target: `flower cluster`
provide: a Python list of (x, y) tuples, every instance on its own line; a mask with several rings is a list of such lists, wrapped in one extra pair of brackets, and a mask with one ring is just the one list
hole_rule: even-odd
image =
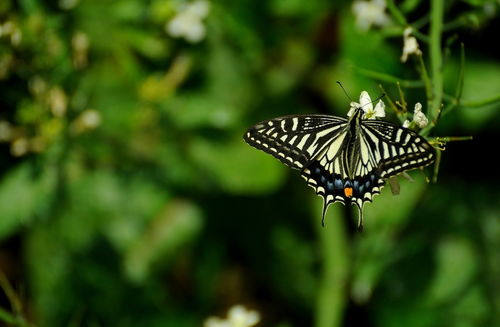
[(74, 136), (96, 129), (101, 123), (101, 116), (98, 110), (90, 109), (84, 109), (75, 119), (70, 120), (67, 114), (70, 102), (70, 98), (61, 86), (57, 85), (50, 86), (42, 77), (36, 75), (29, 80), (28, 85), (29, 90), (32, 95), (30, 101), (26, 101), (21, 108), (25, 113), (29, 110), (35, 114), (27, 115), (23, 116), (24, 121), (24, 125), (17, 125), (5, 120), (0, 120), (0, 143), (8, 143), (10, 146), (10, 151), (12, 155), (18, 157), (26, 155), (29, 153), (40, 153), (47, 149), (50, 145), (56, 141), (57, 137), (63, 133), (65, 127), (69, 122), (69, 132)]
[(1, 22), (0, 25), (0, 38), (4, 37), (9, 38), (12, 45), (15, 46), (19, 45), (21, 41), (22, 37), (21, 29), (12, 21), (7, 21), (2, 24)]
[(181, 6), (176, 16), (166, 24), (165, 28), (168, 34), (177, 38), (182, 37), (187, 41), (191, 43), (196, 43), (201, 41), (205, 37), (206, 31), (203, 20), (209, 14), (210, 4), (207, 0), (197, 0), (195, 1)]
[(369, 95), (366, 91), (362, 91), (360, 97), (359, 103), (351, 102), (349, 111), (347, 115), (350, 117), (353, 115), (356, 109), (361, 108), (365, 112), (363, 116), (364, 119), (374, 119), (378, 117), (385, 117), (385, 105), (383, 101), (379, 100), (375, 107), (373, 107), (373, 103)]
[(250, 327), (256, 325), (260, 320), (260, 316), (258, 312), (251, 310), (247, 310), (244, 306), (240, 305), (235, 305), (228, 311), (228, 315), (226, 319), (222, 319), (217, 317), (210, 317), (204, 322), (204, 327)]
[(421, 103), (417, 102), (415, 105), (414, 109), (414, 113), (412, 122), (408, 121), (410, 120), (405, 120), (404, 124), (403, 122), (403, 127), (408, 128), (415, 126), (419, 128), (423, 128), (427, 126), (428, 122), (428, 119), (422, 111), (422, 107)]
[[(363, 119), (375, 119), (381, 117), (385, 117), (385, 105), (383, 101), (379, 100), (377, 104), (373, 107), (373, 102), (369, 95), (366, 91), (362, 91), (360, 97), (359, 103), (355, 102), (350, 102), (350, 109), (347, 114), (348, 117), (351, 117), (358, 108), (364, 110)], [(414, 108), (414, 112), (412, 121), (407, 120), (403, 123), (403, 127), (408, 128), (415, 128), (417, 127), (421, 129), (428, 125), (428, 119), (422, 111), (422, 107), (421, 103), (417, 102)]]

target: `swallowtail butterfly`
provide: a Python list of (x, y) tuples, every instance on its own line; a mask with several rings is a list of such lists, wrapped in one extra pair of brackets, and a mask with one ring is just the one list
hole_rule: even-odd
[(356, 204), (359, 213), (358, 228), (362, 229), (363, 219), (363, 207), (366, 202), (372, 202), (373, 196), (379, 193), (388, 178), (408, 170), (429, 165), (435, 161), (435, 149), (422, 137), (408, 128), (401, 127), (385, 121), (364, 118), (363, 106), (357, 106), (354, 110), (349, 119), (326, 115), (302, 115), (281, 117), (261, 122), (250, 128), (244, 135), (244, 140), (249, 144), (272, 155), (285, 164), (301, 171), (301, 175), (307, 182), (324, 200), (322, 219), (323, 226), (326, 212), (329, 205), (336, 202)]

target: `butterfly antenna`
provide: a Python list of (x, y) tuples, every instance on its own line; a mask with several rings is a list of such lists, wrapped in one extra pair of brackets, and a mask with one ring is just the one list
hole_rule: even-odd
[(340, 81), (336, 81), (336, 82), (341, 88), (347, 97), (351, 102), (353, 102), (352, 98), (349, 95), (343, 86)]
[(382, 98), (387, 94), (383, 93), (374, 100), (364, 105), (363, 107), (369, 104), (372, 104), (382, 99)]

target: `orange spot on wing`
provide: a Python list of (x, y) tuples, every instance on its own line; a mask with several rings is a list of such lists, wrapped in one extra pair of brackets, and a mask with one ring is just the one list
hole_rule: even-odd
[(353, 189), (349, 187), (345, 188), (344, 189), (344, 193), (346, 197), (352, 197), (353, 193)]

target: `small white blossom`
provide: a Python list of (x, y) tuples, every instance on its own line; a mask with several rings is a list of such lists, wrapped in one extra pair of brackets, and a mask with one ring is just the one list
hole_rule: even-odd
[(428, 119), (422, 111), (422, 106), (420, 103), (416, 103), (415, 105), (414, 112), (413, 121), (419, 128), (423, 128), (427, 126), (428, 122)]
[(28, 81), (28, 85), (29, 89), (33, 95), (38, 96), (40, 96), (44, 94), (47, 90), (47, 84), (44, 79), (39, 76), (40, 75), (36, 75)]
[(387, 26), (390, 22), (390, 17), (385, 13), (386, 5), (385, 0), (372, 0), (370, 1), (354, 1), (352, 6), (352, 10), (356, 18), (356, 23), (358, 27), (362, 30), (368, 30), (372, 25), (380, 27)]
[(100, 113), (96, 110), (92, 109), (86, 109), (71, 123), (70, 127), (70, 131), (74, 134), (79, 134), (83, 132), (97, 128), (101, 122), (101, 117)]
[(7, 141), (9, 141), (11, 138), (13, 134), (13, 130), (11, 125), (8, 121), (2, 120), (0, 122), (0, 142)]
[(420, 49), (417, 41), (415, 37), (411, 36), (412, 31), (412, 27), (409, 27), (404, 30), (403, 36), (404, 40), (403, 52), (401, 58), (401, 62), (406, 62), (408, 58), (408, 56), (413, 54), (417, 55), (421, 55), (422, 53)]
[(21, 41), (22, 37), (22, 33), (20, 29), (14, 22), (10, 21), (6, 21), (5, 23), (1, 24), (0, 25), (0, 37), (5, 36), (10, 36), (11, 44), (15, 46), (19, 45)]
[(197, 0), (193, 2), (181, 7), (175, 17), (167, 23), (165, 27), (168, 34), (174, 37), (184, 37), (188, 42), (195, 43), (201, 41), (205, 36), (206, 30), (202, 20), (209, 14), (210, 4), (207, 0)]
[(65, 115), (67, 108), (68, 100), (66, 95), (62, 88), (58, 87), (55, 87), (50, 90), (49, 95), (49, 102), (51, 111), (54, 116), (58, 117), (62, 117)]
[(66, 10), (70, 10), (74, 8), (78, 5), (79, 1), (80, 0), (59, 0), (59, 7), (62, 9)]
[(409, 128), (410, 124), (410, 121), (408, 120), (406, 120), (404, 121), (402, 126), (405, 128)]
[(11, 145), (10, 150), (12, 155), (18, 157), (25, 155), (28, 152), (29, 148), (29, 144), (27, 139), (23, 137), (20, 137), (12, 142)]
[(77, 69), (84, 68), (88, 63), (88, 52), (90, 44), (90, 40), (86, 33), (78, 31), (73, 36), (71, 41), (73, 52), (73, 64)]
[(247, 310), (244, 306), (240, 305), (236, 305), (229, 310), (228, 315), (226, 319), (222, 319), (217, 317), (210, 317), (204, 322), (204, 327), (250, 327), (256, 325), (260, 320), (260, 316), (258, 312), (251, 310)]
[(374, 119), (377, 117), (385, 117), (385, 103), (381, 100), (377, 103), (375, 107), (373, 107), (373, 104), (369, 95), (366, 91), (362, 91), (360, 97), (360, 103), (353, 102), (352, 101), (350, 105), (351, 107), (347, 115), (350, 116), (349, 117), (353, 115), (356, 109), (361, 108), (365, 112), (362, 118), (369, 119)]

